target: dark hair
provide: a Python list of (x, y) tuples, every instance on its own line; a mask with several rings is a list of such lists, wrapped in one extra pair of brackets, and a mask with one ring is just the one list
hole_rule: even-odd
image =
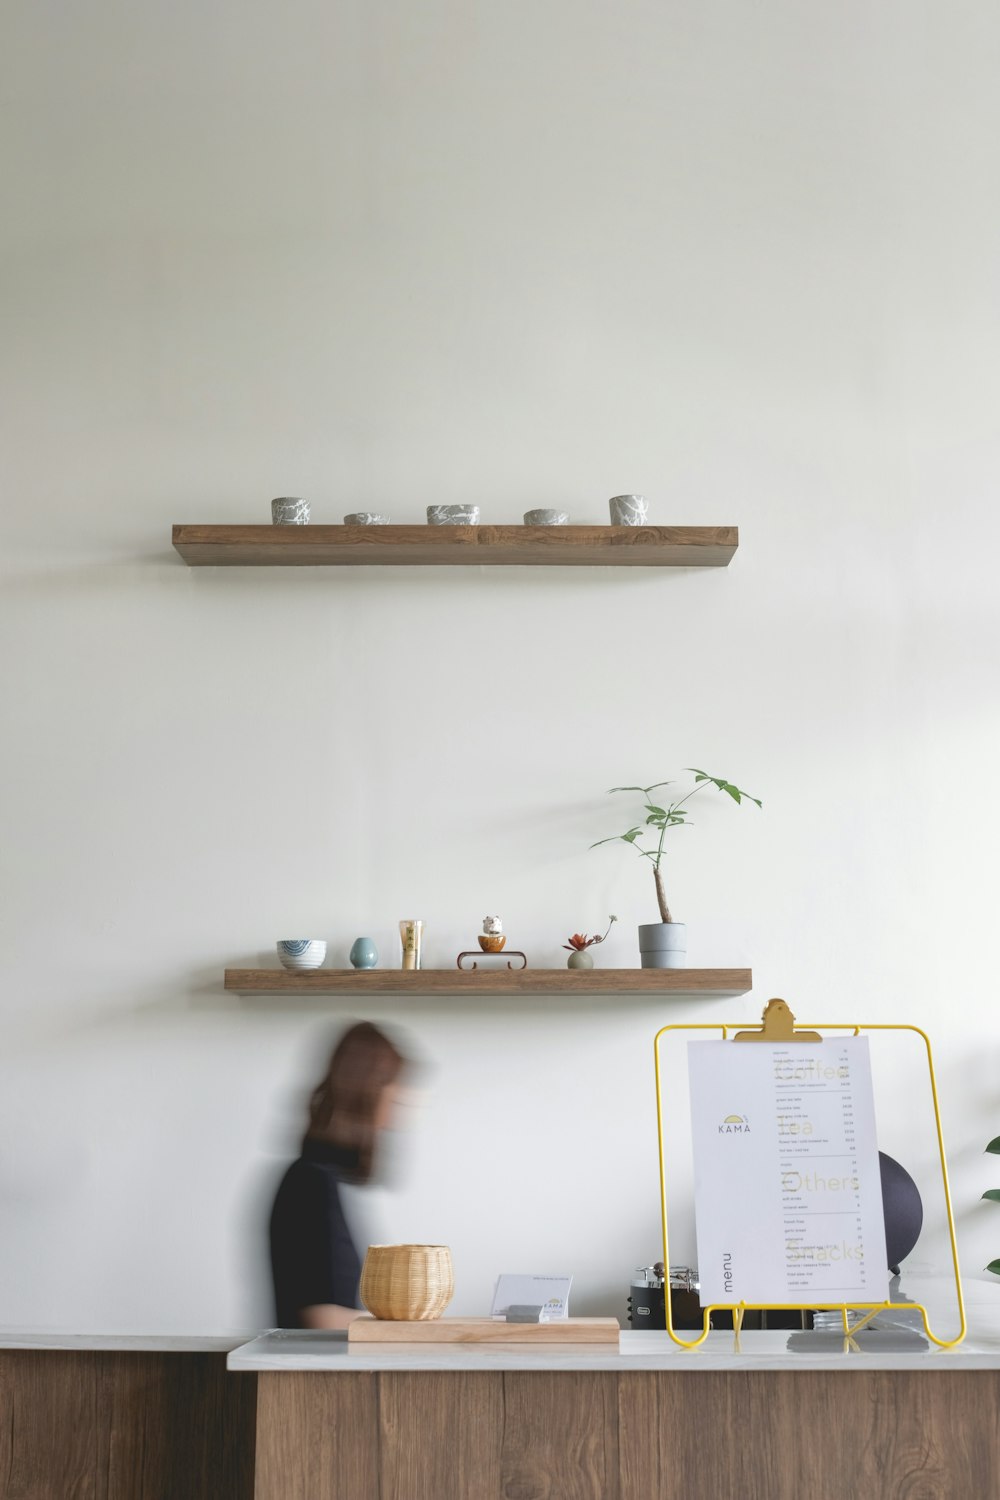
[(371, 1176), (375, 1141), (375, 1115), (384, 1089), (397, 1080), (406, 1067), (406, 1058), (390, 1039), (371, 1022), (362, 1022), (352, 1026), (343, 1034), (332, 1052), (325, 1075), (310, 1097), (308, 1137), (324, 1139), (332, 1144), (357, 1152), (357, 1168), (348, 1174), (356, 1182), (367, 1182)]

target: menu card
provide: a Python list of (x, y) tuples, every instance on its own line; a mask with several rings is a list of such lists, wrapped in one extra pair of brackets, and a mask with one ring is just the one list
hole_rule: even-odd
[(504, 1318), (512, 1305), (532, 1305), (541, 1308), (539, 1322), (561, 1321), (568, 1318), (569, 1296), (573, 1278), (571, 1274), (530, 1275), (526, 1274), (503, 1274), (498, 1277), (495, 1289), (491, 1316), (495, 1318)]
[(792, 1043), (697, 1041), (688, 1043), (698, 1267), (702, 1306), (712, 1303), (870, 1303), (888, 1299), (888, 1271), (868, 1039), (856, 1038)]

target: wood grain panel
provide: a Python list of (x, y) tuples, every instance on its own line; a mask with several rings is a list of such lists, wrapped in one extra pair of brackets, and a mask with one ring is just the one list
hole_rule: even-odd
[(225, 971), (225, 990), (247, 993), (330, 994), (471, 995), (521, 994), (559, 996), (638, 994), (685, 997), (729, 997), (747, 993), (752, 987), (751, 969), (598, 969), (590, 970), (548, 969), (459, 971), (455, 969), (404, 971), (398, 969), (352, 970), (328, 969), (302, 970), (233, 968)]
[[(577, 1372), (506, 1372), (503, 1377), (503, 1412), (502, 1484), (498, 1500), (619, 1500), (619, 1453), (617, 1375)], [(652, 1492), (645, 1500), (656, 1500)]]
[[(485, 1372), (444, 1373), (414, 1372), (394, 1374), (379, 1373), (379, 1441), (380, 1483), (379, 1500), (501, 1500), (502, 1448), (505, 1429), (502, 1374)], [(513, 1492), (508, 1500), (519, 1500)]]
[(255, 1377), (227, 1374), (224, 1354), (168, 1354), (13, 1350), (0, 1353), (0, 1500), (179, 1500), (252, 1500)]
[(109, 1494), (107, 1471), (108, 1431), (101, 1419), (98, 1401), (100, 1356), (90, 1353), (0, 1351), (0, 1495), (5, 1500), (104, 1500)]
[(377, 1376), (366, 1372), (350, 1374), (292, 1371), (277, 1373), (261, 1372), (258, 1377), (255, 1500), (387, 1500), (386, 1492), (379, 1489)]
[(732, 526), (658, 527), (568, 526), (564, 527), (391, 525), (370, 527), (326, 525), (291, 526), (175, 524), (171, 541), (179, 554), (191, 566), (491, 565), (546, 566), (718, 567), (728, 565), (738, 547), (738, 529)]
[(245, 1374), (228, 1374), (224, 1356), (191, 1353), (123, 1354), (101, 1356), (99, 1400), (108, 1425), (108, 1500), (173, 1500), (178, 1495), (207, 1497), (221, 1493), (249, 1500), (253, 1493), (253, 1449), (255, 1433), (256, 1378)]
[(691, 1500), (691, 1496), (737, 1496), (765, 1500), (843, 1500), (844, 1495), (874, 1500), (953, 1500), (1000, 1495), (1000, 1373), (927, 1369), (915, 1372), (703, 1372), (619, 1376), (619, 1437), (621, 1457), (621, 1500)]

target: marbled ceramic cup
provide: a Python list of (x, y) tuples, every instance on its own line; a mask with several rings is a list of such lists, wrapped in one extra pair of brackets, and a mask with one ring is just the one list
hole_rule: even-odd
[(297, 497), (280, 497), (271, 500), (272, 523), (276, 525), (304, 525), (309, 523), (310, 515), (310, 503), (304, 499)]
[(326, 940), (279, 940), (276, 945), (279, 960), (286, 969), (312, 969), (320, 967), (326, 959), (327, 945)]
[(502, 931), (502, 918), (498, 915), (487, 915), (483, 920), (483, 930), (484, 934), (500, 934)]
[(550, 508), (537, 508), (524, 513), (523, 520), (526, 526), (546, 526), (567, 525), (570, 519), (569, 514), (561, 510)]
[(622, 526), (645, 526), (648, 521), (648, 505), (643, 495), (632, 494), (615, 496), (609, 500), (611, 524)]
[(456, 504), (447, 504), (427, 506), (427, 522), (431, 525), (475, 525), (479, 523), (480, 508), (474, 505)]
[(351, 513), (344, 516), (343, 521), (345, 525), (360, 525), (364, 526), (389, 524), (390, 520), (388, 516), (376, 512), (362, 511), (364, 512)]

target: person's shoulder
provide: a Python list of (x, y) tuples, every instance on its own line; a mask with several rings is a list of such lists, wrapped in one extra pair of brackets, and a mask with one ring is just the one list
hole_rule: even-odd
[(271, 1214), (272, 1231), (280, 1226), (315, 1224), (324, 1220), (330, 1215), (335, 1191), (321, 1163), (300, 1159), (289, 1165), (278, 1187), (273, 1202)]
[(279, 1184), (278, 1197), (294, 1196), (299, 1197), (320, 1196), (328, 1191), (329, 1173), (323, 1163), (300, 1157), (289, 1164)]

